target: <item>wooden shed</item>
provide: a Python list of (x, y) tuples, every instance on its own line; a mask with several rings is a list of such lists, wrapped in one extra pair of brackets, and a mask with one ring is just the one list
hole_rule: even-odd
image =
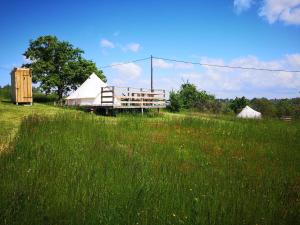
[(27, 103), (32, 104), (33, 99), (32, 96), (32, 70), (27, 68), (14, 68), (11, 73), (11, 87), (12, 92), (11, 97), (12, 95), (12, 101), (17, 104), (22, 103)]

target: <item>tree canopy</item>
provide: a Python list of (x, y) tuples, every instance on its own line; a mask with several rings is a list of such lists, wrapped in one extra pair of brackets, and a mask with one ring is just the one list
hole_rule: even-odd
[(197, 109), (201, 111), (214, 111), (218, 104), (215, 100), (214, 96), (209, 94), (205, 91), (198, 91), (196, 86), (195, 85), (188, 82), (182, 84), (179, 91), (178, 92), (174, 91), (170, 91), (170, 101), (169, 110), (175, 112), (180, 110), (181, 108), (186, 109)]
[(48, 36), (42, 36), (34, 40), (30, 40), (29, 46), (24, 55), (30, 62), (22, 66), (29, 68), (32, 68), (33, 83), (39, 83), (42, 90), (47, 93), (56, 92), (59, 98), (60, 99), (71, 90), (75, 90), (79, 85), (87, 79), (90, 74), (94, 72), (98, 77), (106, 82), (106, 78), (102, 71), (98, 69), (93, 61), (84, 59), (82, 55), (84, 51), (78, 48), (74, 48), (74, 46), (68, 42), (59, 40), (56, 36), (46, 35)]
[(251, 100), (250, 104), (252, 108), (260, 112), (261, 112), (264, 117), (275, 117), (276, 115), (276, 107), (274, 103), (266, 98), (255, 98)]
[(235, 113), (239, 113), (245, 106), (249, 104), (249, 100), (247, 99), (244, 96), (240, 98), (238, 97), (237, 97), (230, 103), (230, 107)]

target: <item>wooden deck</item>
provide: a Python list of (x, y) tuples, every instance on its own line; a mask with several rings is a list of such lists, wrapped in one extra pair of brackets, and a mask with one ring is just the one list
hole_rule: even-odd
[(158, 89), (150, 90), (150, 89), (123, 87), (110, 86), (101, 88), (101, 107), (122, 108), (166, 108), (165, 90)]

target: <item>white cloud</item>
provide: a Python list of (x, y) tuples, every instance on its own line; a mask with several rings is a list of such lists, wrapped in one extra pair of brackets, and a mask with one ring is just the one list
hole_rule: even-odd
[(106, 48), (115, 48), (115, 44), (110, 41), (106, 39), (102, 39), (100, 43), (101, 47)]
[(174, 67), (178, 69), (190, 69), (194, 68), (194, 65), (189, 63), (186, 63), (178, 62), (174, 64)]
[(185, 81), (185, 79), (189, 80), (194, 79), (200, 79), (202, 75), (201, 73), (193, 72), (189, 73), (187, 73), (181, 74), (181, 76)]
[[(107, 39), (103, 38), (100, 42), (101, 47), (105, 49), (106, 48), (111, 48), (109, 49), (116, 48), (123, 50), (125, 52), (129, 51), (133, 52), (137, 52), (140, 51), (141, 47), (142, 46), (138, 43), (129, 43), (125, 45), (123, 45), (119, 43), (114, 43), (111, 41)], [(119, 32), (116, 32), (112, 35), (117, 36), (119, 35)]]
[(25, 57), (27, 56), (23, 56), (23, 62), (27, 64), (34, 62), (28, 58)]
[(294, 68), (296, 69), (298, 68), (299, 70), (300, 66), (300, 54), (292, 54), (284, 56), (286, 57), (286, 60), (290, 66), (294, 69)]
[(153, 65), (155, 68), (168, 69), (174, 68), (177, 69), (190, 69), (194, 68), (193, 64), (180, 62), (170, 63), (165, 60), (161, 59), (158, 59), (154, 58), (153, 61)]
[(262, 6), (260, 10), (259, 15), (266, 18), (270, 24), (274, 23), (278, 21), (281, 21), (287, 24), (291, 24), (300, 25), (300, 0), (264, 0)]
[(127, 44), (125, 47), (121, 48), (124, 50), (122, 51), (127, 51), (138, 52), (139, 51), (141, 47), (139, 43), (131, 43)]
[(234, 6), (235, 10), (238, 14), (249, 9), (252, 5), (253, 4), (253, 0), (234, 0)]
[[(261, 2), (261, 6), (258, 12), (259, 16), (266, 18), (267, 21), (271, 24), (272, 24), (279, 21), (288, 24), (300, 25), (300, 0), (264, 0), (262, 1)], [(238, 14), (251, 8), (252, 5), (254, 4), (255, 0), (234, 0), (234, 8), (235, 10)]]
[(154, 58), (153, 61), (153, 67), (165, 69), (172, 68), (173, 66), (173, 64), (171, 63), (169, 63), (162, 59), (158, 59)]
[[(113, 69), (117, 71), (120, 76), (125, 77), (130, 79), (134, 79), (138, 78), (141, 74), (142, 72), (142, 68), (138, 65), (134, 63), (126, 63), (128, 64), (124, 64), (113, 67)], [(118, 62), (114, 63), (111, 65), (117, 64), (121, 64)]]
[(112, 78), (112, 84), (118, 86), (126, 86), (127, 84), (127, 82), (123, 79), (118, 78), (114, 78), (113, 80)]

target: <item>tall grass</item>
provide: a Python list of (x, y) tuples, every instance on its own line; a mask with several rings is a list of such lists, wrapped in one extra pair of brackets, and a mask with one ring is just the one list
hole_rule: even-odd
[(19, 132), (12, 144), (10, 152), (0, 155), (0, 224), (225, 224), (295, 224), (300, 221), (299, 195), (300, 191), (300, 126), (295, 124), (286, 124), (279, 121), (250, 121), (204, 120), (193, 118), (154, 118), (126, 117), (119, 119), (107, 120), (94, 116), (61, 114), (51, 117), (31, 116), (23, 121)]

